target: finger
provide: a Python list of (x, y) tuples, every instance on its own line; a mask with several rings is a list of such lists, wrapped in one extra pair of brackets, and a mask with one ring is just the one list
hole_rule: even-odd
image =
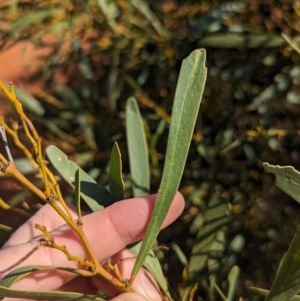
[[(35, 227), (36, 224), (40, 224), (46, 227), (49, 232), (65, 224), (65, 222), (61, 216), (48, 204), (45, 205), (29, 219), (17, 230), (14, 233), (9, 239), (3, 247), (4, 248), (10, 247), (22, 243), (27, 243), (31, 239), (36, 236), (41, 235), (41, 232), (37, 229)], [(70, 210), (74, 218), (76, 218), (76, 210), (72, 204), (68, 204)]]
[[(130, 292), (132, 293), (124, 293), (117, 296), (110, 300), (111, 301), (148, 301), (150, 300), (146, 298), (138, 293)], [(163, 299), (159, 298), (161, 299), (157, 299), (157, 301), (161, 301)]]
[[(133, 291), (138, 293), (143, 296), (152, 301), (160, 300), (162, 299), (162, 295), (158, 286), (156, 282), (152, 276), (147, 270), (141, 269), (138, 273), (132, 285)], [(123, 280), (130, 280), (131, 272), (135, 262), (136, 258), (128, 249), (124, 249), (116, 254), (111, 259), (111, 264), (116, 266), (121, 274)], [(119, 289), (112, 285), (108, 285), (107, 281), (100, 277), (92, 277), (90, 284), (92, 287), (104, 290), (111, 296), (115, 296), (121, 293)]]
[[(156, 195), (146, 197), (131, 199), (113, 204), (113, 205), (101, 211), (96, 212), (83, 217), (83, 228), (88, 240), (91, 244), (94, 251), (100, 261), (105, 259), (125, 248), (129, 244), (142, 238), (144, 233), (152, 211)], [(18, 282), (15, 287), (20, 289), (24, 288), (29, 289), (56, 289), (75, 277), (68, 273), (55, 271), (50, 273), (46, 272), (39, 273), (39, 278), (36, 273)], [(42, 247), (36, 253), (22, 262), (21, 266), (36, 265), (51, 265), (77, 268), (79, 266), (74, 262), (67, 261), (65, 255), (56, 250)], [(55, 242), (60, 245), (65, 245), (70, 252), (74, 255), (86, 258), (86, 254), (76, 233), (65, 225), (52, 232)], [(35, 245), (33, 241), (2, 250), (0, 254), (1, 265), (4, 269), (18, 260), (28, 252)], [(184, 202), (182, 195), (177, 193), (162, 227), (165, 227), (176, 219), (183, 210)]]
[[(149, 300), (155, 301), (156, 300), (161, 300), (162, 296), (159, 288), (156, 282), (149, 272), (143, 269), (140, 269), (132, 285), (133, 291), (138, 293), (144, 296)], [(127, 249), (118, 253), (115, 257), (114, 255), (111, 262), (116, 263), (124, 279), (130, 279), (132, 270), (136, 260), (132, 253)]]

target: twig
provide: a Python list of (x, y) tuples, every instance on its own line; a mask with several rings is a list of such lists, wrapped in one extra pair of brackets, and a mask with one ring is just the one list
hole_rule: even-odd
[(13, 162), (13, 158), (11, 152), (9, 148), (8, 143), (7, 137), (5, 132), (5, 128), (4, 126), (0, 126), (0, 132), (2, 139), (3, 140), (5, 149), (7, 154), (8, 162), (9, 163)]

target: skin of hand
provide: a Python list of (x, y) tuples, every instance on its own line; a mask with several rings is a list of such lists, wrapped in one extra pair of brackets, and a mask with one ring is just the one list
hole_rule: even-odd
[[(143, 238), (155, 203), (156, 195), (145, 196), (117, 202), (103, 210), (83, 216), (83, 228), (88, 240), (100, 262), (105, 262), (109, 259), (112, 264), (116, 263), (124, 279), (129, 279), (134, 262), (133, 255), (127, 250), (126, 246)], [(113, 286), (99, 276), (91, 277), (81, 277), (71, 273), (55, 270), (49, 270), (32, 273), (14, 284), (12, 288), (30, 290), (51, 290), (70, 291), (91, 294), (95, 294), (97, 290), (105, 288), (109, 295), (114, 296), (113, 301), (162, 301), (162, 296), (146, 271), (140, 270), (132, 286), (134, 292), (126, 293), (121, 293)], [(4, 270), (13, 265), (32, 250), (37, 244), (38, 239), (42, 237), (40, 231), (35, 228), (35, 224), (44, 225), (54, 238), (57, 244), (66, 246), (73, 256), (87, 257), (77, 235), (49, 205), (45, 205), (13, 234), (0, 251), (0, 269)], [(38, 265), (61, 266), (75, 268), (79, 267), (78, 263), (68, 260), (64, 254), (57, 250), (45, 247), (40, 247), (34, 253), (19, 264), (15, 269), (23, 266)], [(180, 215), (184, 207), (184, 200), (181, 194), (177, 192), (162, 227), (166, 227)], [(10, 271), (0, 274), (0, 280)]]

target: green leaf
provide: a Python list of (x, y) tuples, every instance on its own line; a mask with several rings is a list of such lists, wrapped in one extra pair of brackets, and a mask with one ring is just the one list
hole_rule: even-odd
[(127, 100), (126, 109), (126, 132), (129, 156), (130, 172), (133, 185), (133, 193), (135, 197), (147, 195), (150, 189), (150, 174), (149, 167), (148, 150), (146, 138), (144, 130), (143, 122), (138, 106), (137, 102), (135, 98), (132, 97)]
[(276, 80), (273, 80), (273, 82), (259, 93), (251, 102), (247, 107), (249, 111), (260, 109), (272, 102), (275, 97), (280, 93), (282, 93), (286, 91), (290, 86), (293, 80), (293, 77), (289, 74), (288, 74), (286, 70), (281, 71), (283, 72), (277, 74), (276, 76)]
[[(264, 289), (256, 287), (249, 287), (249, 290), (258, 296), (265, 297), (269, 292), (269, 290)], [(300, 296), (295, 296), (291, 298), (290, 301), (300, 301)]]
[(83, 102), (79, 98), (75, 92), (74, 90), (67, 86), (62, 84), (55, 84), (55, 90), (60, 94), (61, 98), (65, 100), (68, 104), (75, 114), (75, 118), (77, 119), (78, 124), (81, 128), (87, 143), (91, 149), (96, 150), (97, 148), (97, 143), (96, 145), (93, 129), (88, 120), (83, 106)]
[(116, 4), (114, 1), (110, 1), (109, 3), (105, 0), (97, 0), (97, 3), (104, 15), (107, 20), (107, 22), (115, 34), (119, 33), (118, 32), (116, 20), (116, 18), (119, 12)]
[(78, 168), (75, 174), (75, 200), (77, 212), (78, 220), (79, 221), (81, 222), (82, 217), (81, 212), (81, 197), (80, 195), (81, 189), (80, 172)]
[(44, 9), (41, 8), (37, 10), (34, 10), (28, 13), (23, 15), (23, 14), (13, 22), (10, 25), (9, 31), (9, 35), (14, 36), (12, 37), (17, 38), (18, 34), (23, 31), (27, 27), (33, 24), (38, 24), (36, 23), (42, 22), (46, 19), (61, 13), (63, 10), (62, 8), (56, 9), (58, 8), (52, 9), (48, 9), (50, 8)]
[(207, 34), (202, 38), (200, 39), (201, 43), (204, 47), (213, 47), (232, 48), (236, 49), (237, 48), (245, 49), (254, 48), (276, 48), (281, 46), (285, 43), (283, 38), (279, 35), (260, 34), (246, 33), (236, 33), (228, 32), (226, 33), (213, 33)]
[(149, 5), (149, 3), (142, 0), (131, 0), (132, 5), (144, 15), (149, 21), (155, 29), (159, 35), (167, 39), (169, 39), (171, 38), (171, 34), (170, 33), (163, 25), (157, 17), (150, 8)]
[(67, 155), (63, 153), (60, 149), (52, 145), (46, 148), (46, 153), (49, 160), (53, 166), (64, 179), (74, 188), (75, 180), (75, 172), (79, 169), (80, 174), (81, 196), (82, 198), (90, 208), (93, 212), (94, 211), (100, 210), (109, 205), (113, 203), (113, 199), (109, 192), (103, 187), (97, 184), (95, 180), (90, 177), (89, 175), (79, 168), (77, 164), (69, 160), (68, 159)]
[[(66, 271), (77, 274), (77, 275), (81, 275), (79, 270), (71, 268), (64, 267), (58, 266), (27, 266), (19, 268), (13, 270), (3, 278), (0, 282), (0, 286), (9, 287), (19, 280), (31, 273), (39, 271), (54, 270), (59, 270)], [(32, 255), (36, 249), (34, 249), (29, 253)], [(13, 268), (13, 267), (14, 266), (10, 267)]]
[(23, 202), (24, 202), (25, 199), (33, 193), (29, 190), (24, 189), (17, 193), (12, 196), (7, 202), (10, 206), (14, 207)]
[(31, 111), (40, 116), (44, 115), (45, 111), (44, 107), (41, 104), (38, 100), (27, 92), (26, 92), (22, 89), (14, 85), (14, 91), (17, 97), (24, 105), (27, 108)]
[(33, 173), (35, 171), (29, 159), (25, 158), (18, 158), (14, 160), (14, 162), (17, 168), (23, 175)]
[(188, 261), (185, 255), (181, 249), (176, 243), (172, 243), (171, 246), (172, 250), (174, 251), (182, 265), (185, 266), (187, 265)]
[[(154, 278), (161, 289), (169, 298), (169, 300), (172, 300), (166, 280), (161, 268), (161, 266), (159, 261), (155, 256), (154, 251), (150, 250), (146, 257), (144, 262), (143, 263), (143, 267), (149, 271)], [(142, 244), (142, 241), (141, 241), (129, 247), (130, 252), (134, 254), (136, 256), (138, 255)]]
[(292, 297), (295, 296), (300, 289), (300, 227), (298, 227), (297, 231), (290, 245), (288, 250), (283, 259), (269, 293), (264, 301), (286, 301), (291, 300)]
[(117, 142), (115, 142), (112, 149), (110, 161), (109, 166), (109, 186), (110, 192), (112, 195), (115, 201), (123, 200), (124, 196), (124, 184), (122, 176), (122, 163), (120, 150), (118, 145)]
[(113, 110), (116, 110), (117, 99), (119, 98), (123, 84), (123, 80), (118, 80), (119, 73), (120, 53), (120, 49), (116, 48), (113, 48), (112, 59), (110, 66), (110, 68), (108, 78), (107, 93), (110, 105)]
[[(22, 267), (14, 270), (5, 276), (0, 282), (0, 286), (9, 287), (22, 278), (31, 273), (37, 271), (43, 270), (43, 267), (41, 266), (25, 266), (27, 267)], [(49, 267), (46, 268), (49, 269)]]
[(263, 167), (266, 172), (274, 174), (276, 178), (276, 186), (286, 193), (296, 201), (300, 204), (300, 172), (297, 171), (294, 167), (290, 166), (274, 166), (267, 163), (263, 163)]
[(14, 229), (12, 227), (2, 224), (0, 224), (0, 232), (12, 232)]
[(216, 192), (210, 201), (207, 209), (205, 212), (203, 226), (199, 230), (196, 237), (189, 262), (187, 270), (187, 277), (182, 297), (182, 300), (188, 300), (190, 290), (194, 284), (199, 281), (200, 272), (204, 267), (211, 252), (211, 248), (220, 230), (227, 222), (227, 217), (228, 205), (227, 201), (222, 198)]
[(154, 243), (167, 213), (170, 207), (180, 183), (188, 152), (204, 88), (206, 77), (205, 59), (206, 55), (204, 49), (194, 50), (183, 62), (180, 73), (175, 95), (175, 99), (172, 112), (172, 116), (165, 162), (162, 179), (157, 198), (141, 249), (138, 256), (132, 272), (132, 280), (133, 280)]
[(218, 233), (216, 238), (212, 244), (212, 245), (209, 251), (208, 265), (208, 269), (210, 282), (210, 286), (212, 295), (210, 299), (215, 300), (215, 293), (214, 284), (217, 283), (215, 284), (221, 283), (222, 277), (223, 260), (225, 247), (225, 237), (223, 229), (221, 229)]
[(106, 299), (104, 299), (98, 296), (71, 292), (67, 292), (45, 291), (37, 291), (17, 290), (1, 286), (0, 287), (0, 297), (19, 298), (25, 299), (42, 300), (47, 300), (64, 301), (68, 300), (72, 301), (76, 300), (77, 301), (106, 301)]
[(234, 299), (235, 292), (237, 285), (238, 280), (240, 275), (240, 268), (237, 266), (233, 266), (229, 273), (227, 278), (228, 280), (229, 287), (228, 288), (227, 298), (229, 301), (233, 301)]
[(285, 34), (281, 34), (282, 36), (291, 47), (297, 52), (298, 52), (299, 55), (300, 53), (300, 49), (297, 43), (297, 40), (296, 39), (292, 39), (292, 38)]

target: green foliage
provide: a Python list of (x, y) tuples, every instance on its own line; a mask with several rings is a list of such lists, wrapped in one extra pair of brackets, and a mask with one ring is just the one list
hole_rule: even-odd
[(124, 199), (124, 184), (122, 176), (122, 163), (121, 154), (117, 143), (115, 142), (113, 146), (109, 165), (109, 189), (115, 201), (118, 201)]
[[(226, 223), (228, 207), (227, 201), (223, 199), (216, 193), (210, 201), (203, 217), (203, 226), (198, 231), (192, 250), (188, 265), (187, 266), (187, 276), (185, 282), (185, 288), (182, 296), (182, 300), (188, 300), (190, 290), (194, 283), (198, 282), (201, 270), (204, 268), (209, 257), (214, 258), (216, 249), (216, 244), (220, 244), (221, 237), (217, 235), (222, 229)], [(212, 290), (215, 282), (216, 270), (212, 267), (212, 263), (210, 259), (209, 265), (211, 288)], [(220, 262), (215, 262), (214, 264), (221, 264)], [(222, 245), (225, 242), (221, 242)], [(215, 258), (216, 261), (219, 259)]]
[(130, 171), (133, 189), (133, 194), (135, 197), (147, 195), (150, 190), (150, 175), (148, 155), (148, 150), (147, 143), (143, 126), (143, 121), (141, 117), (137, 102), (134, 98), (128, 98), (126, 106), (126, 133), (129, 156)]
[[(273, 180), (263, 172), (260, 161), (276, 165), (292, 165), (299, 169), (299, 133), (298, 129), (299, 103), (299, 4), (284, 1), (272, 2), (257, 0), (249, 2), (205, 1), (139, 1), (110, 0), (98, 1), (90, 0), (83, 2), (16, 1), (0, 4), (1, 20), (10, 25), (1, 29), (1, 48), (6, 49), (19, 41), (30, 41), (40, 50), (44, 45), (53, 45), (43, 64), (43, 68), (36, 76), (47, 80), (47, 93), (38, 92), (32, 99), (21, 91), (15, 90), (25, 107), (33, 103), (30, 116), (40, 128), (48, 143), (56, 145), (89, 174), (94, 174), (101, 186), (111, 185), (111, 178), (107, 171), (113, 143), (117, 140), (123, 155), (123, 178), (126, 185), (124, 195), (130, 194), (132, 168), (126, 152), (124, 122), (126, 99), (133, 94), (140, 107), (148, 144), (150, 168), (146, 177), (151, 177), (151, 193), (158, 190), (162, 174), (172, 100), (179, 69), (179, 62), (196, 48), (207, 47), (208, 78), (186, 166), (180, 188), (186, 199), (186, 211), (178, 223), (158, 240), (168, 245), (173, 242), (178, 248), (164, 255), (165, 274), (174, 289), (182, 285), (182, 266), (188, 263), (197, 236), (201, 231), (209, 202), (216, 191), (230, 204), (233, 222), (215, 237), (211, 249), (217, 248), (223, 257), (223, 261), (206, 256), (208, 266), (199, 271), (199, 290), (196, 297), (206, 300), (217, 300), (221, 298), (216, 286), (228, 300), (233, 299), (232, 290), (237, 280), (230, 280), (237, 266), (241, 267), (241, 281), (237, 287), (237, 295), (248, 296), (244, 286), (244, 278), (261, 287), (270, 287), (277, 264), (289, 245), (300, 218), (298, 205), (273, 188)], [(290, 167), (284, 167), (288, 172), (277, 180), (283, 190), (297, 200), (297, 176), (290, 182)], [(8, 192), (8, 204), (22, 206), (29, 193), (12, 195)], [(109, 188), (114, 195), (108, 203), (121, 198), (122, 188)], [(84, 180), (80, 179), (98, 191), (99, 187), (90, 179)], [(0, 224), (9, 224), (8, 215), (6, 210)], [(64, 76), (63, 84), (57, 84), (57, 72)], [(241, 238), (241, 247), (233, 247), (235, 238)], [(96, 194), (89, 199), (93, 203), (101, 201)], [(223, 267), (217, 277), (213, 267)], [(27, 173), (28, 161), (22, 161), (22, 165)], [(73, 165), (73, 177), (78, 167)], [(120, 175), (120, 168), (116, 167), (116, 175)], [(85, 190), (81, 198), (88, 197)], [(97, 204), (91, 210), (102, 207)]]
[(46, 150), (47, 156), (52, 165), (58, 172), (67, 183), (68, 183), (74, 188), (76, 183), (75, 179), (76, 172), (79, 170), (81, 192), (81, 196), (91, 210), (95, 211), (100, 210), (109, 205), (112, 204), (113, 200), (111, 194), (104, 188), (97, 184), (95, 180), (93, 179), (81, 169), (78, 169), (79, 168), (77, 164), (69, 160), (65, 154), (55, 146), (49, 146)]
[(178, 81), (172, 113), (165, 163), (161, 183), (153, 211), (142, 246), (133, 269), (131, 276), (133, 280), (154, 243), (173, 200), (180, 183), (188, 152), (204, 88), (206, 78), (205, 57), (206, 59), (205, 50), (201, 49), (195, 51), (186, 59), (183, 62)]

